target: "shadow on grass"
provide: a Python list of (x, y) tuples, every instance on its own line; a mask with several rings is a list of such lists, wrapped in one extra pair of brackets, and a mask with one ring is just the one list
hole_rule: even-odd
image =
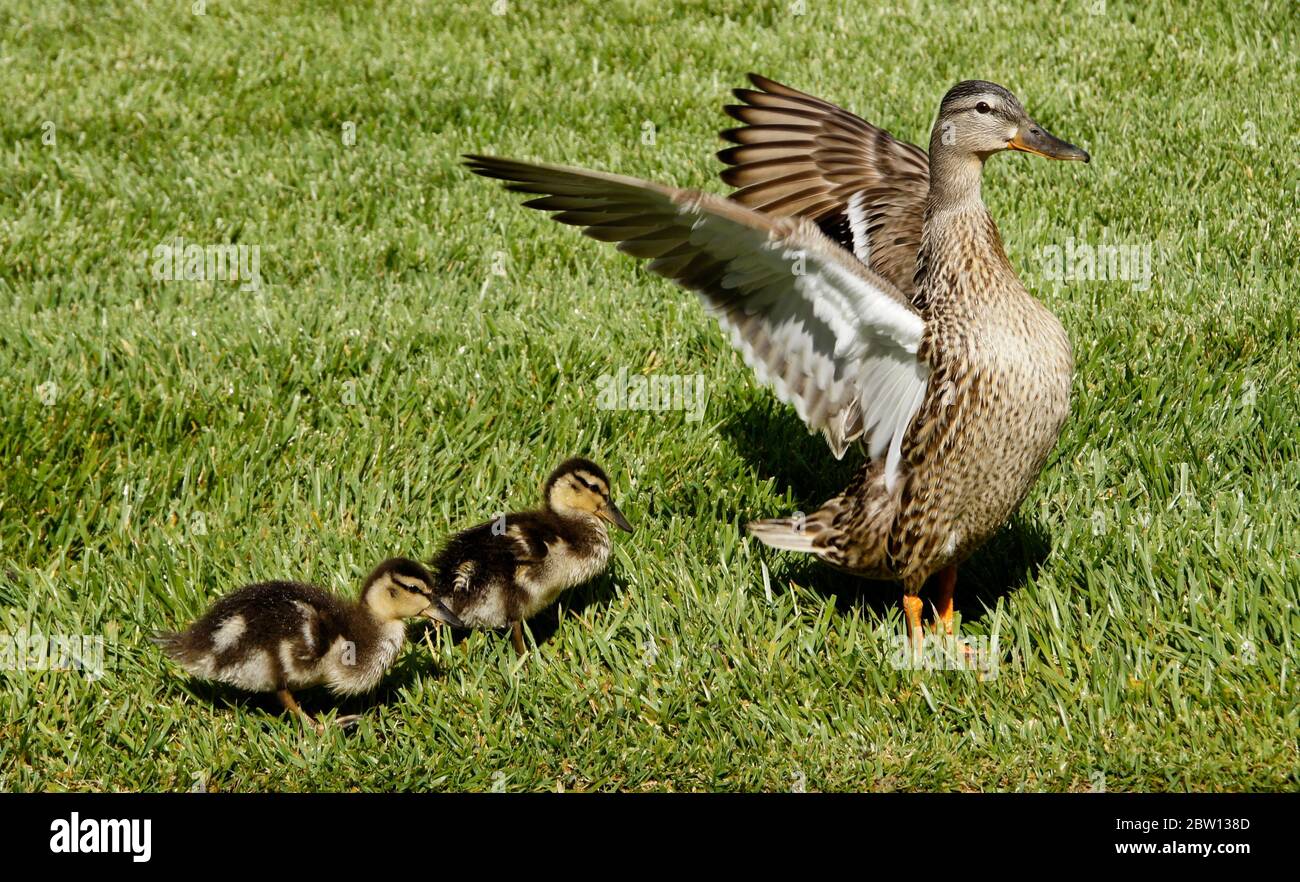
[[(842, 490), (863, 460), (860, 452), (852, 448), (840, 462), (833, 458), (822, 435), (810, 435), (793, 410), (773, 400), (758, 401), (723, 424), (721, 432), (758, 475), (775, 477), (777, 488), (788, 487), (800, 510), (811, 512)], [(963, 621), (979, 621), (999, 600), (1020, 588), (1036, 575), (1050, 552), (1050, 536), (1038, 522), (1019, 514), (960, 567), (954, 604)], [(835, 596), (838, 611), (857, 609), (883, 617), (898, 608), (901, 589), (897, 583), (868, 580), (836, 570), (808, 556), (764, 551), (774, 582), (799, 584), (825, 597)], [(789, 512), (770, 512), (752, 516), (779, 516)]]
[[(251, 715), (261, 713), (273, 718), (279, 716), (285, 712), (275, 693), (251, 693), (217, 682), (195, 679), (186, 679), (179, 684), (179, 688), (189, 699), (206, 706), (214, 713), (239, 709)], [(316, 709), (307, 708), (311, 713)], [(304, 689), (304, 693), (312, 691)]]
[[(777, 489), (788, 487), (804, 511), (812, 511), (844, 488), (862, 462), (862, 454), (852, 447), (840, 461), (835, 460), (822, 434), (810, 434), (792, 409), (768, 396), (763, 400), (755, 402), (723, 423), (719, 430), (736, 451), (760, 477), (775, 479)], [(783, 513), (755, 513), (752, 517), (777, 516)]]
[[(959, 568), (954, 604), (962, 622), (978, 622), (996, 607), (998, 600), (1018, 590), (1036, 575), (1050, 552), (1050, 537), (1040, 525), (1016, 515), (1007, 528), (1000, 531)], [(763, 549), (774, 582), (794, 583), (825, 597), (835, 597), (837, 611), (844, 613), (855, 609), (884, 618), (899, 607), (901, 584), (892, 582), (869, 580), (838, 571), (808, 556), (782, 555), (778, 558), (769, 550)], [(926, 615), (930, 615), (928, 586), (921, 596), (927, 600)]]
[[(431, 664), (427, 652), (405, 651), (372, 692), (356, 695), (336, 695), (323, 685), (290, 690), (304, 711), (317, 718), (324, 716), (365, 715), (380, 707), (408, 700), (401, 695), (401, 690), (412, 686), (420, 677), (441, 676), (444, 672), (435, 664)], [(268, 721), (278, 718), (293, 719), (274, 692), (247, 692), (219, 682), (190, 678), (178, 683), (179, 688), (194, 701), (205, 705), (215, 713), (239, 708), (253, 717), (263, 713)], [(423, 639), (423, 634), (412, 628), (409, 632), (414, 641)]]

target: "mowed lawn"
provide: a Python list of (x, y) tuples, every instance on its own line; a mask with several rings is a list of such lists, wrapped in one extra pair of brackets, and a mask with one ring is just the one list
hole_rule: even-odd
[[(0, 580), (0, 790), (34, 790), (1272, 790), (1300, 785), (1297, 633), (1300, 617), (1297, 93), (1297, 15), (1294, 3), (1000, 3), (664, 2), (278, 2), (70, 3), (18, 0), (0, 9)], [(462, 151), (566, 162), (718, 191), (720, 108), (751, 69), (826, 98), (924, 146), (943, 91), (964, 77), (1005, 83), (1044, 126), (1093, 153), (1090, 166), (1009, 154), (989, 161), (983, 191), (1014, 265), (1070, 332), (1077, 362), (1072, 416), (1043, 475), (1013, 523), (962, 570), (957, 591), (962, 633), (994, 651), (998, 675), (896, 669), (897, 589), (849, 578), (746, 538), (745, 520), (809, 510), (844, 485), (858, 454), (838, 463), (752, 376), (693, 297), (460, 168)], [(267, 700), (187, 681), (146, 639), (153, 629), (183, 625), (219, 595), (254, 580), (297, 577), (351, 594), (372, 564), (393, 553), (427, 558), (449, 531), (534, 502), (547, 471), (573, 453), (604, 463), (636, 535), (617, 535), (610, 571), (531, 624), (537, 649), (520, 663), (500, 633), (455, 637), (412, 625), (412, 642), (376, 695), (340, 707), (366, 716), (354, 731), (314, 736)], [(704, 415), (598, 408), (601, 376), (703, 376)], [(157, 279), (156, 249), (177, 239), (204, 247), (235, 243), (257, 257), (261, 282)], [(1150, 281), (1051, 271), (1057, 249), (1109, 243), (1150, 255)], [(103, 676), (53, 669), (30, 651), (34, 634), (103, 640)], [(325, 691), (305, 692), (304, 705), (329, 717), (337, 706)]]

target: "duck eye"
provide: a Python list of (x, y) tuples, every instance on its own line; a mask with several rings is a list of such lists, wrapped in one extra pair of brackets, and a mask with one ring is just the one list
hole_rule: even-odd
[(985, 102), (981, 101), (976, 106), (977, 113), (986, 114), (990, 112), (990, 106)]

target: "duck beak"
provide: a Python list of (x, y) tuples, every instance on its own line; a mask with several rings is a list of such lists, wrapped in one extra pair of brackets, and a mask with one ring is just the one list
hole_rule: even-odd
[(441, 600), (434, 598), (426, 608), (419, 614), (430, 619), (443, 622), (457, 628), (466, 628), (464, 624)]
[(1085, 150), (1056, 137), (1028, 118), (1018, 129), (1016, 133), (1007, 143), (1007, 148), (1053, 159), (1089, 162), (1091, 157)]
[(619, 528), (630, 533), (634, 532), (632, 526), (617, 507), (612, 501), (606, 501), (604, 505), (597, 511), (598, 516), (604, 519)]

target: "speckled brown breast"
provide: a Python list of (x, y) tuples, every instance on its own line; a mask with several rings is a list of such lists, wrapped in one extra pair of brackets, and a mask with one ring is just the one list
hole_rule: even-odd
[(913, 592), (936, 570), (962, 561), (1006, 523), (1025, 497), (1054, 446), (1068, 412), (1073, 363), (1069, 341), (1059, 321), (1025, 290), (1004, 255), (994, 223), (983, 210), (947, 220), (938, 234), (952, 239), (928, 243), (930, 254), (944, 257), (922, 261), (923, 277), (917, 291), (926, 313), (927, 333), (920, 355), (931, 364), (932, 373), (925, 401), (904, 443), (903, 453), (909, 467), (887, 542), (888, 568)]

